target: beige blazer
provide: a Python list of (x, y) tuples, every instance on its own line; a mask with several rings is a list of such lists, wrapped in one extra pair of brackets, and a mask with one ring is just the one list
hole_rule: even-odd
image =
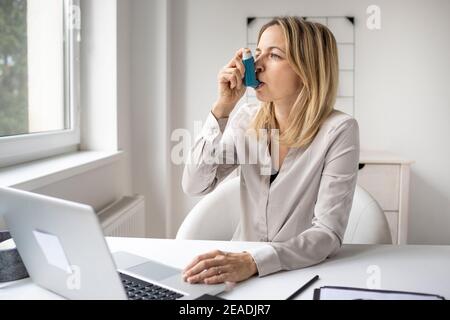
[(317, 264), (336, 252), (341, 246), (351, 208), (357, 177), (359, 157), (359, 128), (356, 120), (343, 112), (334, 110), (323, 124), (312, 143), (306, 148), (290, 148), (274, 181), (270, 185), (270, 174), (274, 172), (273, 165), (266, 141), (259, 139), (255, 147), (255, 139), (248, 128), (259, 107), (253, 104), (244, 104), (239, 107), (230, 119), (217, 119), (210, 112), (200, 134), (196, 139), (188, 155), (183, 175), (182, 184), (184, 192), (190, 195), (204, 195), (212, 191), (225, 178), (239, 166), (241, 185), (241, 213), (240, 221), (232, 240), (267, 242), (262, 248), (248, 250), (257, 265), (259, 277), (282, 270), (290, 270)]

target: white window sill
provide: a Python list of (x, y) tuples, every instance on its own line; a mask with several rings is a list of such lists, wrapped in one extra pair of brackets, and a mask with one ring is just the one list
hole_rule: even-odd
[(108, 152), (92, 151), (81, 151), (67, 154), (66, 154), (45, 159), (3, 168), (0, 169), (0, 186), (5, 187), (13, 187), (30, 191), (71, 177), (85, 172), (90, 170), (108, 165), (121, 159), (125, 155), (123, 151)]

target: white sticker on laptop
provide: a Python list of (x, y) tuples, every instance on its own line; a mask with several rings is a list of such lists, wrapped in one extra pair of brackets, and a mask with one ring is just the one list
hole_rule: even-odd
[(70, 274), (73, 273), (65, 253), (59, 240), (57, 236), (44, 232), (36, 230), (33, 230), (33, 233), (48, 263)]

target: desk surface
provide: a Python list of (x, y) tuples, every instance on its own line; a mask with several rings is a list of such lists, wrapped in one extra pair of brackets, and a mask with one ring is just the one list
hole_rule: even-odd
[[(438, 294), (450, 300), (450, 246), (436, 246), (414, 245), (397, 246), (391, 245), (344, 245), (337, 255), (318, 265), (298, 270), (281, 272), (261, 278), (254, 277), (238, 284), (231, 290), (222, 294), (225, 299), (284, 299), (315, 275), (319, 274), (320, 278), (315, 284), (296, 298), (300, 299), (312, 299), (313, 289), (318, 287), (327, 285), (361, 287), (365, 288), (379, 282), (381, 289), (409, 291)], [(106, 238), (112, 252), (121, 251), (126, 251), (152, 259), (183, 269), (195, 255), (216, 249), (239, 252), (262, 244), (253, 242), (233, 242), (154, 239), (122, 238)], [(12, 283), (0, 284), (0, 299), (58, 299), (58, 296), (33, 284), (29, 278)]]

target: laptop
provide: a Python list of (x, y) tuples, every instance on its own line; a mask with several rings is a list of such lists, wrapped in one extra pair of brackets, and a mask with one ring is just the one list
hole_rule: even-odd
[(0, 216), (3, 216), (23, 261), (32, 280), (40, 286), (68, 299), (108, 299), (155, 300), (196, 299), (204, 295), (213, 296), (225, 291), (225, 284), (210, 285), (202, 284), (190, 284), (182, 280), (181, 270), (168, 265), (126, 252), (110, 253), (95, 212), (90, 206), (11, 188), (0, 187)]

